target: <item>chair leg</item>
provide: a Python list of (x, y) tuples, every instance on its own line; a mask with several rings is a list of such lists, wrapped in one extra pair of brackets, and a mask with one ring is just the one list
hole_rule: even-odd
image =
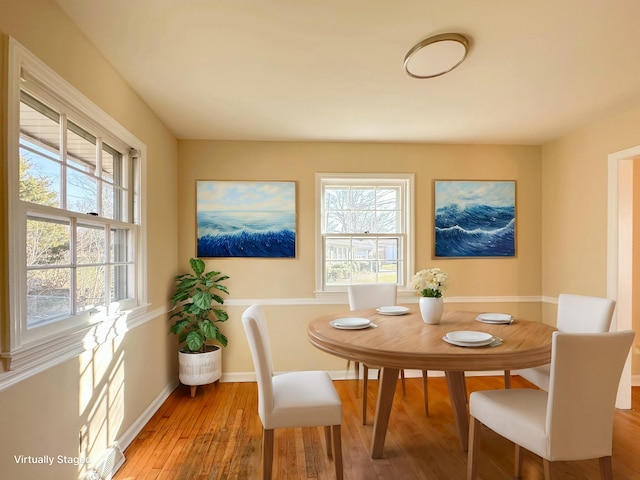
[(325, 435), (325, 441), (326, 445), (327, 455), (330, 458), (332, 458), (332, 451), (331, 426), (326, 426), (324, 427)]
[(401, 384), (402, 386), (403, 398), (406, 397), (405, 375), (404, 369), (402, 369), (401, 371), (400, 369)]
[(274, 443), (274, 429), (263, 429), (263, 480), (271, 480), (272, 478), (273, 461)]
[[(355, 361), (354, 362), (354, 368), (356, 384), (356, 397), (359, 393), (359, 381), (358, 383), (359, 377), (359, 362)], [(347, 364), (346, 369), (347, 376), (350, 369), (351, 360), (347, 360)]]
[(424, 404), (425, 412), (426, 416), (429, 416), (429, 412), (428, 391), (428, 373), (427, 369), (422, 371), (423, 379), (423, 388)]
[(336, 480), (343, 480), (343, 461), (342, 457), (341, 434), (341, 427), (339, 424), (331, 427), (332, 431), (333, 454), (335, 471)]
[[(354, 368), (355, 378), (358, 379), (359, 379), (359, 363), (358, 361), (354, 361)], [(347, 375), (350, 369), (351, 360), (347, 360), (347, 369), (346, 367)]]
[(548, 459), (543, 459), (543, 463), (544, 477), (545, 480), (551, 480), (552, 477), (551, 472), (551, 463)]
[(366, 425), (367, 409), (368, 375), (368, 369), (367, 365), (363, 364), (363, 380), (362, 403), (362, 419), (363, 425)]
[(600, 457), (599, 460), (600, 476), (601, 480), (613, 480), (612, 463), (612, 457), (610, 456)]
[(477, 459), (480, 442), (479, 432), (481, 427), (481, 422), (471, 415), (470, 419), (468, 449), (467, 472), (467, 480), (475, 480), (477, 475)]
[(511, 387), (511, 377), (510, 370), (505, 370), (504, 373), (504, 379), (505, 389), (510, 389)]
[(522, 448), (517, 443), (515, 446), (515, 460), (514, 464), (515, 468), (515, 477), (517, 478), (521, 478), (522, 474)]

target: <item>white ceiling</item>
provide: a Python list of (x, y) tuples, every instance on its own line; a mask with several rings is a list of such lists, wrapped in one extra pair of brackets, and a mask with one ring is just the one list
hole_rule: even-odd
[[(356, 141), (527, 144), (542, 144), (590, 122), (640, 96), (640, 53), (637, 29), (640, 18), (640, 0), (260, 0), (56, 0), (67, 13), (178, 138), (193, 139)], [(404, 55), (414, 44), (430, 35), (454, 31), (469, 36), (472, 46), (465, 62), (451, 73), (425, 81), (411, 78), (403, 70)]]

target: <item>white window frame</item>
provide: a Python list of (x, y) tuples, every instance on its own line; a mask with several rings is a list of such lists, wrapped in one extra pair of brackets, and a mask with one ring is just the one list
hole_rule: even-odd
[(403, 278), (398, 280), (398, 289), (402, 291), (407, 290), (414, 267), (415, 232), (414, 225), (414, 174), (388, 173), (379, 174), (367, 173), (316, 173), (316, 297), (329, 297), (346, 293), (347, 285), (333, 286), (325, 285), (325, 266), (324, 253), (325, 237), (322, 224), (323, 220), (324, 184), (342, 183), (346, 185), (382, 185), (390, 183), (403, 185), (403, 216), (405, 244), (403, 248), (404, 254), (403, 268), (401, 274)]
[[(4, 332), (2, 357), (5, 371), (28, 372), (32, 374), (71, 358), (95, 344), (95, 340), (89, 340), (92, 327), (114, 324), (125, 318), (129, 321), (147, 311), (146, 275), (146, 176), (145, 172), (146, 146), (117, 122), (15, 40), (10, 37), (9, 42), (6, 157), (7, 161), (8, 240), (9, 247), (8, 264), (8, 274), (11, 281), (8, 286), (9, 312), (8, 327)], [(35, 206), (19, 199), (19, 161), (21, 72), (23, 68), (44, 87), (49, 94), (83, 121), (83, 125), (96, 125), (102, 131), (108, 132), (107, 139), (117, 145), (129, 145), (128, 149), (122, 154), (137, 157), (133, 174), (137, 176), (136, 207), (131, 222), (125, 224), (116, 220), (110, 221), (111, 226), (116, 227), (125, 225), (132, 228), (135, 253), (135, 262), (132, 293), (133, 299), (118, 306), (114, 305), (106, 314), (97, 315), (83, 314), (33, 328), (27, 328), (26, 299), (26, 254), (24, 250), (27, 211), (32, 208), (46, 216), (48, 207)], [(89, 224), (94, 217), (84, 214), (77, 214), (74, 221)], [(51, 213), (55, 216), (56, 210), (51, 208)]]

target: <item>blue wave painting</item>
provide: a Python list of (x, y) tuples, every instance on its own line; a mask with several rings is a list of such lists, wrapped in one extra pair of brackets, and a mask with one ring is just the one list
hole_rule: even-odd
[(436, 181), (435, 190), (435, 257), (502, 257), (515, 256), (515, 181)]
[(295, 182), (246, 182), (224, 181), (198, 181), (197, 186), (197, 257), (249, 257), (290, 258), (295, 257), (296, 251)]

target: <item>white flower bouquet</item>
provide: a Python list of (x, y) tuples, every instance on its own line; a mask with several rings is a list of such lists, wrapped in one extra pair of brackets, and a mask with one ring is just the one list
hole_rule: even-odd
[(421, 296), (426, 297), (433, 297), (437, 298), (441, 297), (443, 292), (449, 287), (449, 275), (438, 267), (435, 268), (425, 269), (418, 272), (412, 277), (412, 284), (414, 288), (420, 291)]

